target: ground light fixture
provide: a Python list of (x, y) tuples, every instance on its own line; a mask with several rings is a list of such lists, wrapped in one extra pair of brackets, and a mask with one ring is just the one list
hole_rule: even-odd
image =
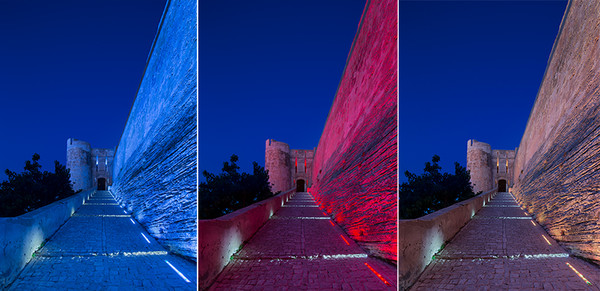
[(147, 237), (142, 233), (141, 234), (144, 238), (149, 244), (151, 243)]
[(547, 239), (545, 235), (542, 235), (542, 236), (544, 239), (548, 244), (549, 245), (551, 245), (551, 242)]
[(349, 243), (343, 235), (340, 235), (340, 236), (344, 241), (347, 245), (351, 245)]
[(367, 263), (363, 263), (379, 278), (379, 279), (383, 281), (386, 285), (391, 286), (391, 284), (377, 272)]
[(588, 280), (578, 271), (570, 264), (567, 261), (566, 264), (568, 266), (581, 278), (589, 285), (592, 285), (592, 283)]
[(178, 270), (167, 260), (164, 261), (181, 277), (188, 283), (190, 283), (190, 280), (189, 280)]

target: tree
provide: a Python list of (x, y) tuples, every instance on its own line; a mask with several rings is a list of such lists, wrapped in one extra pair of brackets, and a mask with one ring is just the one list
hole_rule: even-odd
[(68, 169), (57, 161), (54, 162), (55, 169), (54, 173), (46, 171), (41, 172), (41, 166), (38, 161), (40, 160), (40, 154), (34, 153), (31, 161), (25, 161), (24, 172), (19, 174), (11, 171), (7, 169), (5, 172), (9, 180), (0, 183), (0, 217), (8, 217), (17, 216), (54, 202), (74, 194), (70, 180), (70, 173)]
[(423, 175), (418, 176), (408, 171), (404, 172), (409, 182), (402, 183), (399, 188), (399, 215), (400, 219), (408, 219), (417, 218), (430, 213), (475, 196), (470, 181), (470, 172), (463, 167), (457, 162), (454, 163), (455, 167), (455, 174), (443, 173), (440, 172), (441, 168), (438, 164), (440, 157), (434, 154), (431, 163), (426, 161)]
[(202, 219), (207, 219), (216, 218), (270, 197), (274, 195), (271, 191), (267, 171), (255, 162), (253, 162), (253, 174), (237, 172), (240, 168), (236, 163), (239, 157), (235, 154), (230, 157), (230, 161), (223, 163), (222, 173), (218, 175), (203, 171), (206, 182), (201, 182), (199, 186), (198, 193), (200, 209), (199, 216)]

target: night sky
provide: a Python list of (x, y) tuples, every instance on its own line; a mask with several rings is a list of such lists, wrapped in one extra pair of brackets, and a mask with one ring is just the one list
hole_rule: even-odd
[[(471, 138), (490, 143), (494, 149), (513, 149), (518, 146), (566, 6), (567, 1), (466, 1), (462, 2), (400, 1), (399, 33), (399, 121), (400, 179), (406, 169), (421, 174), (424, 163), (434, 154), (441, 155), (443, 171), (451, 171), (455, 160), (466, 166), (466, 141)], [(366, 1), (284, 1), (236, 2), (200, 0), (199, 5), (199, 114), (199, 168), (219, 173), (223, 162), (233, 153), (239, 155), (242, 170), (249, 171), (253, 160), (264, 166), (264, 141), (270, 137), (290, 144), (291, 148), (308, 149), (316, 147), (337, 88)], [(4, 168), (19, 171), (35, 151), (41, 154), (43, 169), (52, 170), (53, 159), (65, 163), (67, 137), (87, 140), (94, 147), (115, 147), (126, 122), (166, 0), (129, 0), (125, 1), (0, 1), (0, 101), (0, 171), (0, 180), (5, 179)]]
[(21, 172), (25, 162), (36, 152), (41, 155), (42, 170), (53, 170), (53, 160), (66, 164), (66, 141), (70, 137), (84, 140), (99, 148), (113, 148), (117, 146), (136, 92), (167, 0), (136, 0), (118, 1), (114, 0), (72, 1), (25, 1), (0, 1), (0, 35), (2, 39), (0, 47), (0, 180), (6, 179), (4, 169)]
[(406, 181), (404, 171), (422, 174), (425, 163), (435, 154), (441, 157), (442, 171), (453, 172), (455, 160), (466, 167), (466, 147), (468, 138), (490, 143), (492, 149), (513, 150), (518, 147), (544, 73), (546, 65), (568, 1), (466, 1), (462, 2), (400, 1), (399, 14), (399, 163), (400, 182)]
[(252, 171), (251, 162), (255, 161), (264, 166), (265, 141), (270, 138), (288, 143), (292, 149), (311, 149), (317, 146), (338, 86), (366, 1), (337, 0), (333, 1), (282, 1), (278, 0), (262, 1), (199, 1), (199, 41), (199, 169), (215, 173), (220, 173), (224, 161), (228, 160), (231, 154), (237, 154), (240, 158), (239, 164), (244, 172)]

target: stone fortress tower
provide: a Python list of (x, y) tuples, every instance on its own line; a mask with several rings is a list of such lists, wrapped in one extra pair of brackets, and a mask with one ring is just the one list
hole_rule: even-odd
[(486, 143), (472, 139), (467, 141), (467, 168), (470, 172), (474, 192), (485, 191), (496, 189), (500, 192), (507, 192), (514, 184), (513, 173), (515, 156), (518, 149), (512, 150), (492, 150), (490, 145)]
[(67, 168), (70, 169), (71, 179), (74, 191), (81, 190), (86, 190), (91, 188), (95, 188), (99, 190), (106, 190), (113, 184), (113, 162), (115, 150), (109, 149), (91, 148), (90, 144), (84, 141), (71, 138), (67, 139)]
[(312, 168), (315, 150), (306, 150), (290, 149), (288, 144), (271, 139), (266, 140), (265, 161), (265, 169), (268, 170), (270, 184), (271, 182), (273, 192), (286, 191), (295, 188), (299, 192), (306, 192), (312, 184)]
[(92, 175), (91, 170), (91, 147), (89, 143), (77, 139), (69, 138), (67, 141), (67, 168), (70, 169), (71, 181), (75, 191), (83, 189), (87, 189), (91, 187), (91, 179)]

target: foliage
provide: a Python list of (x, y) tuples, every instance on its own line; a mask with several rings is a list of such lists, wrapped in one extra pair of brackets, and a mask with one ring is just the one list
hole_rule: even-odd
[(441, 168), (438, 164), (440, 157), (435, 154), (432, 158), (432, 163), (428, 162), (425, 164), (424, 173), (419, 176), (408, 171), (404, 172), (409, 182), (402, 183), (399, 188), (399, 219), (411, 219), (420, 217), (459, 202), (475, 196), (470, 181), (470, 172), (463, 167), (457, 162), (454, 163), (455, 167), (455, 174), (444, 173), (440, 173)]
[(0, 217), (12, 217), (20, 215), (49, 204), (74, 194), (70, 180), (70, 171), (63, 165), (56, 161), (54, 163), (55, 169), (54, 173), (46, 171), (41, 172), (41, 166), (38, 162), (40, 158), (40, 154), (34, 153), (31, 161), (26, 161), (23, 173), (18, 174), (7, 169), (5, 172), (9, 180), (0, 183)]
[(199, 203), (200, 207), (199, 212), (199, 219), (210, 219), (219, 217), (273, 196), (268, 179), (268, 174), (266, 170), (253, 161), (253, 174), (243, 173), (237, 172), (240, 168), (236, 163), (239, 157), (235, 154), (230, 157), (230, 162), (224, 162), (221, 174), (217, 175), (204, 171), (203, 172), (206, 182), (200, 183), (198, 191)]

